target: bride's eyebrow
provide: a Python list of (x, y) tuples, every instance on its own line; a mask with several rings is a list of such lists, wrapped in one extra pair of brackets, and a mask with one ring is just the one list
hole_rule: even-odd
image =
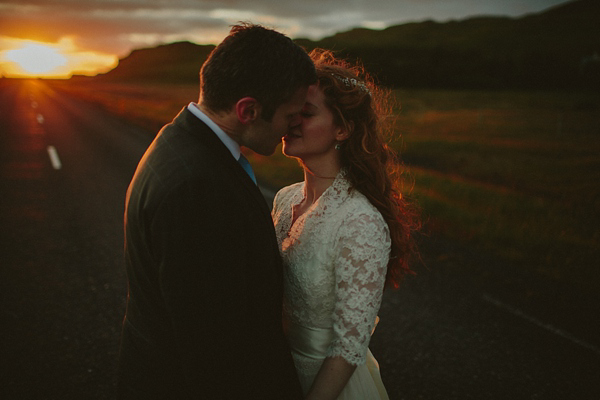
[(315, 105), (309, 102), (306, 102), (304, 107), (305, 109), (308, 108), (312, 110), (315, 110), (319, 108)]

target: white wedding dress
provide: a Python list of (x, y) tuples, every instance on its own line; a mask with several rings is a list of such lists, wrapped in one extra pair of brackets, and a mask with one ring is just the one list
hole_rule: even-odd
[(314, 205), (292, 223), (292, 209), (304, 199), (304, 182), (288, 186), (277, 193), (272, 214), (280, 248), (284, 261), (284, 318), (295, 364), (304, 393), (308, 392), (325, 357), (342, 356), (348, 363), (358, 366), (338, 399), (348, 400), (389, 399), (380, 377), (378, 365), (368, 348), (381, 302), (391, 242), (387, 225), (378, 211), (362, 194), (351, 188), (343, 170)]

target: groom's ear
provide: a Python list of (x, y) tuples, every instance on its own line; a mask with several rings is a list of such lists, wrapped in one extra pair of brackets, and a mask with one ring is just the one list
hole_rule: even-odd
[(245, 97), (237, 101), (235, 108), (237, 117), (240, 122), (245, 125), (249, 124), (255, 121), (259, 118), (262, 108), (259, 102), (255, 99), (251, 97)]

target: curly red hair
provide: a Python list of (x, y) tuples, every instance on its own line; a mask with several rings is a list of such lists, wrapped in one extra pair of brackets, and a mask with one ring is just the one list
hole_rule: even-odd
[(381, 214), (388, 225), (391, 238), (391, 252), (386, 275), (386, 286), (397, 288), (407, 274), (414, 274), (409, 265), (412, 258), (417, 252), (414, 234), (420, 227), (419, 214), (414, 205), (403, 196), (401, 190), (403, 179), (401, 165), (396, 154), (387, 142), (394, 132), (393, 106), (391, 92), (376, 85), (371, 77), (362, 66), (335, 57), (331, 51), (316, 48), (310, 54), (317, 71), (319, 87), (325, 95), (325, 102), (333, 113), (336, 125), (344, 127), (350, 132), (349, 138), (343, 142), (340, 149), (342, 165), (353, 188), (365, 195)]

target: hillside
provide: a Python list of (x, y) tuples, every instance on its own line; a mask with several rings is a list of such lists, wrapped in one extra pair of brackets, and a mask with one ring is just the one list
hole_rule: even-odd
[(202, 64), (215, 46), (211, 45), (198, 45), (188, 42), (179, 42), (151, 48), (134, 50), (126, 57), (120, 60), (118, 66), (109, 72), (96, 78), (109, 81), (125, 81), (129, 82), (150, 81), (160, 81), (168, 83), (177, 83), (198, 82), (199, 71)]
[(317, 42), (301, 41), (305, 47), (310, 48), (318, 46), (337, 50), (347, 57), (361, 59), (367, 68), (378, 76), (382, 82), (392, 86), (409, 87), (451, 87), (492, 88), (508, 87), (529, 88), (563, 88), (593, 84), (599, 87), (599, 61), (583, 67), (584, 60), (600, 53), (600, 2), (593, 0), (579, 0), (556, 7), (539, 14), (534, 14), (516, 19), (501, 17), (479, 17), (443, 23), (428, 21), (394, 26), (381, 31), (358, 29), (338, 34)]
[[(355, 29), (316, 41), (297, 39), (298, 43), (309, 50), (317, 46), (337, 51), (341, 56), (362, 60), (366, 68), (379, 78), (382, 84), (398, 87), (477, 88), (562, 88), (585, 87), (600, 88), (600, 2), (593, 0), (579, 0), (566, 3), (543, 12), (518, 18), (484, 16), (449, 22), (424, 21), (393, 26), (383, 30)], [(118, 67), (99, 79), (124, 80), (157, 80), (173, 82), (197, 82), (200, 66), (214, 46), (200, 46), (187, 42), (160, 46), (156, 48), (137, 50), (121, 61)]]

